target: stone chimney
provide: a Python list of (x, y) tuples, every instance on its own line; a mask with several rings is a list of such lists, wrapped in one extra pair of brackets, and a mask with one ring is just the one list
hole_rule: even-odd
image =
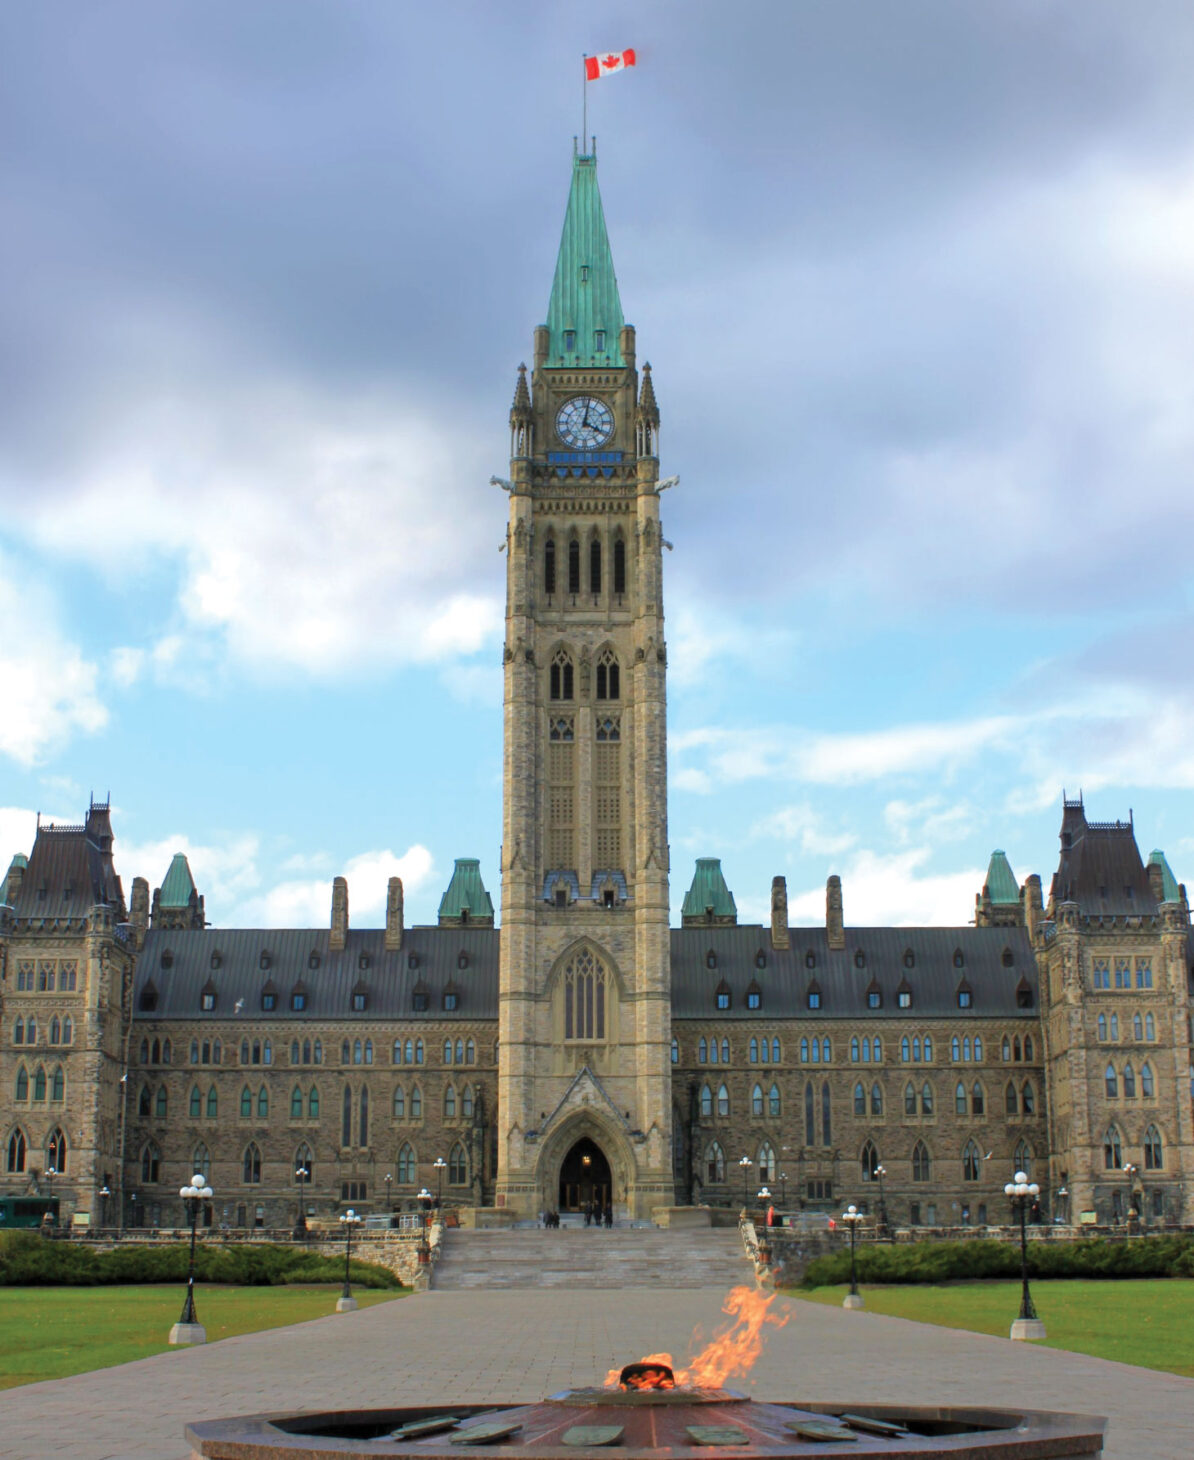
[(841, 884), (840, 877), (835, 874), (828, 878), (826, 890), (826, 927), (828, 948), (832, 951), (844, 951), (845, 943)]
[(342, 952), (345, 948), (349, 922), (348, 897), (348, 887), (346, 878), (339, 876), (333, 880), (329, 950), (333, 952)]
[(401, 879), (393, 876), (388, 882), (384, 947), (387, 952), (396, 952), (402, 949), (404, 926), (404, 891)]
[(143, 877), (135, 877), (132, 883), (129, 916), (133, 931), (134, 946), (137, 952), (142, 949), (149, 924), (149, 890), (147, 880)]
[(790, 940), (788, 924), (788, 909), (786, 879), (782, 876), (775, 876), (772, 883), (771, 896), (771, 945), (773, 950), (787, 950), (790, 946)]
[(1043, 917), (1043, 907), (1042, 886), (1039, 874), (1031, 874), (1023, 884), (1022, 895), (1024, 906), (1024, 920), (1032, 945), (1036, 945), (1039, 927)]

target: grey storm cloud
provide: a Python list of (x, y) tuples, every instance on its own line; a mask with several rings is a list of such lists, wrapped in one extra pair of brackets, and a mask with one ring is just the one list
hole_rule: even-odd
[[(1189, 179), (1194, 140), (1188, 93), (1194, 22), (1185, 4), (933, 3), (608, 4), (593, 25), (560, 5), (278, 3), (24, 8), (6, 14), (0, 262), (17, 287), (0, 299), (2, 491), (55, 490), (141, 395), (166, 391), (195, 401), (239, 378), (282, 376), (348, 398), (383, 386), (472, 434), (491, 431), (497, 466), (513, 371), (545, 306), (580, 101), (579, 50), (634, 43), (639, 70), (590, 90), (606, 205), (625, 306), (656, 369), (670, 460), (685, 482), (668, 507), (680, 586), (736, 598), (840, 593), (842, 580), (913, 607), (1007, 594), (1046, 613), (1138, 589), (1147, 574), (1185, 569), (1180, 532), (1158, 533), (1147, 512), (1123, 513), (1125, 488), (1190, 527), (1184, 482), (1190, 419), (1157, 422), (1159, 382), (1190, 367), (1191, 277), (1127, 276), (1112, 238), (1139, 182)], [(761, 535), (798, 571), (758, 572)], [(1063, 531), (1082, 537), (1081, 556), (1056, 550)], [(1099, 576), (1128, 562), (1109, 590)]]

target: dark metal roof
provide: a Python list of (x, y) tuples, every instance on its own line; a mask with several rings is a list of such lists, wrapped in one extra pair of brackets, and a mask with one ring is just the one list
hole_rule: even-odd
[(34, 844), (14, 905), (16, 918), (84, 917), (98, 904), (113, 906), (123, 920), (125, 907), (121, 883), (113, 868), (111, 827), (107, 805), (91, 805), (85, 824), (65, 826), (39, 823)]
[[(302, 1022), (321, 1018), (427, 1020), (497, 1018), (499, 932), (493, 929), (416, 927), (406, 930), (400, 952), (386, 952), (384, 930), (349, 930), (343, 952), (329, 951), (329, 929), (151, 930), (137, 962), (133, 1009), (140, 1011), (142, 990), (151, 979), (157, 993), (156, 1008), (143, 1017), (223, 1020), (262, 1016), (261, 994), (268, 982), (277, 990), (277, 1006), (266, 1017)], [(352, 993), (363, 980), (369, 1001), (364, 1012), (352, 1011)], [(303, 1011), (290, 1009), (290, 991), (301, 982), (307, 997)], [(202, 1011), (200, 993), (210, 984), (218, 996), (214, 1011)], [(444, 1011), (441, 996), (450, 982), (458, 996), (456, 1011)], [(427, 1011), (415, 1012), (412, 999), (417, 985), (427, 992)], [(262, 954), (269, 957), (269, 967), (262, 967)], [(317, 968), (310, 965), (313, 953), (319, 960)], [(245, 1001), (238, 1015), (235, 1004)]]
[(1066, 802), (1063, 812), (1059, 866), (1051, 882), (1050, 903), (1075, 902), (1085, 915), (1148, 915), (1157, 912), (1157, 904), (1135, 838), (1132, 822), (1088, 823), (1080, 803)]
[[(881, 1021), (935, 1017), (1039, 1017), (1039, 980), (1027, 933), (1021, 928), (846, 928), (844, 951), (830, 951), (825, 928), (790, 928), (790, 950), (772, 950), (768, 928), (759, 925), (672, 930), (672, 1015), (677, 1018), (757, 1019), (761, 1017), (810, 1019), (871, 1018)], [(1026, 978), (1034, 999), (1032, 1010), (1019, 1008), (1016, 988)], [(761, 1009), (748, 1011), (744, 995), (753, 980), (761, 990)], [(715, 993), (722, 981), (730, 985), (730, 1010), (717, 1010)], [(913, 992), (911, 1008), (899, 1009), (895, 994), (905, 979)], [(956, 991), (963, 980), (973, 996), (970, 1008), (959, 1010)], [(881, 1008), (869, 1009), (866, 994), (874, 982), (883, 995)], [(807, 1008), (807, 988), (815, 980), (821, 996), (819, 1009)], [(1012, 955), (1010, 967), (1003, 963), (1005, 949)], [(911, 952), (912, 967), (905, 966), (905, 954)], [(961, 952), (962, 967), (955, 966), (955, 954)], [(761, 952), (766, 967), (756, 966)], [(708, 966), (711, 952), (716, 966)], [(811, 952), (814, 966), (806, 965)]]

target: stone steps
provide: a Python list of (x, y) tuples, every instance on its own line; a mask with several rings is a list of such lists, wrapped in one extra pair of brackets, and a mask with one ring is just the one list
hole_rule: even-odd
[(752, 1279), (737, 1230), (580, 1229), (533, 1230), (497, 1232), (447, 1231), (442, 1252), (433, 1272), (431, 1287), (438, 1290), (568, 1287), (583, 1289), (644, 1288), (729, 1288)]

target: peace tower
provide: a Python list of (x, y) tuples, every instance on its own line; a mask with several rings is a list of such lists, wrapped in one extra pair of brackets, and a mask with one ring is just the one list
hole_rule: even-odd
[(666, 677), (659, 503), (658, 414), (649, 365), (637, 368), (635, 332), (624, 320), (597, 181), (595, 156), (577, 153), (546, 323), (535, 330), (531, 376), (520, 366), (511, 416), (505, 660), (497, 1204), (524, 1212), (550, 1208), (575, 1188), (639, 1217), (675, 1198), (671, 1155), (669, 895), (666, 772)]

